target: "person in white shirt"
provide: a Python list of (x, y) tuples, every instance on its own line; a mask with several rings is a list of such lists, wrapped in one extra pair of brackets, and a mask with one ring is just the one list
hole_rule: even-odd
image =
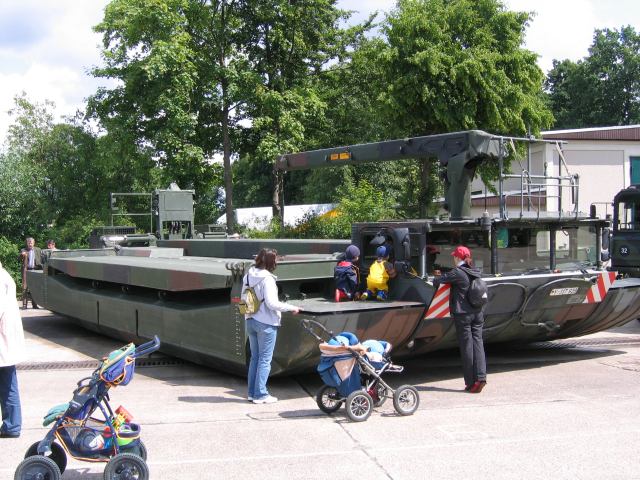
[(278, 329), (281, 323), (281, 312), (291, 312), (295, 315), (300, 311), (299, 307), (279, 301), (275, 275), (272, 273), (276, 268), (277, 251), (270, 249), (261, 249), (256, 258), (255, 265), (251, 267), (243, 279), (242, 294), (249, 287), (253, 288), (260, 302), (258, 312), (249, 315), (245, 315), (246, 329), (249, 339), (251, 355), (248, 373), (248, 400), (258, 404), (276, 402), (277, 398), (271, 395), (266, 386), (271, 367), (271, 362), (275, 346)]
[(2, 424), (0, 428), (0, 438), (19, 438), (22, 424), (21, 408), (16, 371), (16, 365), (24, 359), (25, 351), (24, 335), (20, 313), (16, 299), (16, 285), (12, 277), (0, 264), (0, 408), (2, 415)]

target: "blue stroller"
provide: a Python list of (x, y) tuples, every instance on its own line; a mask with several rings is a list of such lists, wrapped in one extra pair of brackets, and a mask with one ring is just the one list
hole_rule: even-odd
[(316, 395), (317, 406), (324, 412), (330, 414), (338, 410), (344, 402), (349, 419), (356, 422), (365, 421), (371, 414), (374, 407), (382, 406), (387, 398), (392, 398), (396, 412), (401, 415), (412, 415), (419, 407), (419, 394), (416, 388), (410, 385), (403, 385), (394, 390), (381, 378), (386, 372), (401, 373), (405, 368), (393, 364), (390, 358), (391, 344), (384, 341), (368, 340), (360, 344), (356, 336), (348, 331), (335, 335), (317, 321), (304, 319), (303, 327), (320, 342), (321, 359), (317, 369), (324, 383)]
[[(109, 390), (113, 387), (127, 385), (133, 377), (136, 358), (157, 351), (161, 345), (157, 335), (153, 340), (137, 347), (132, 343), (110, 353), (90, 377), (83, 378), (78, 383), (70, 402), (53, 407), (44, 418), (43, 426), (53, 425), (43, 440), (34, 443), (27, 451), (24, 459), (16, 469), (14, 480), (40, 479), (59, 480), (67, 465), (67, 454), (78, 460), (107, 463), (104, 472), (104, 480), (127, 479), (145, 480), (149, 478), (149, 470), (146, 463), (147, 451), (140, 437), (140, 426), (131, 422), (132, 416), (121, 406), (114, 411), (109, 404)], [(102, 417), (94, 417), (95, 410), (100, 410)]]

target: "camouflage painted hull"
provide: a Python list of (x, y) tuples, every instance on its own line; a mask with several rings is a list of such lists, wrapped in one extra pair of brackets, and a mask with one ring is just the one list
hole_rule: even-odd
[[(249, 351), (243, 319), (234, 306), (240, 292), (242, 272), (252, 261), (240, 258), (187, 257), (168, 249), (125, 249), (117, 256), (112, 252), (61, 252), (50, 259), (44, 272), (29, 271), (28, 282), (37, 303), (55, 312), (71, 317), (84, 327), (126, 341), (143, 339), (159, 335), (164, 352), (201, 364), (244, 375)], [(305, 310), (299, 316), (284, 313), (273, 362), (273, 374), (287, 374), (312, 370), (317, 365), (319, 354), (316, 340), (301, 327), (300, 320), (305, 317), (317, 320), (334, 332), (353, 331), (360, 339), (374, 338), (387, 340), (394, 345), (395, 356), (412, 356), (457, 346), (454, 324), (446, 311), (434, 315), (429, 308), (436, 294), (432, 286), (417, 278), (405, 277), (396, 279), (391, 296), (405, 301), (336, 303), (331, 300), (335, 254), (286, 255), (276, 271), (281, 294)], [(625, 323), (640, 316), (640, 279), (616, 280), (598, 302), (583, 303), (594, 283), (604, 273), (577, 271), (558, 274), (526, 275), (488, 279), (491, 299), (485, 315), (485, 342), (532, 342), (585, 335)]]

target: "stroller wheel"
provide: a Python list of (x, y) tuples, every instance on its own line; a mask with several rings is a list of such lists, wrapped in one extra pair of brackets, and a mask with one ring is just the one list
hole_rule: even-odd
[(126, 448), (121, 447), (121, 453), (129, 453), (137, 455), (146, 461), (147, 459), (147, 450), (145, 445), (142, 440), (138, 440), (137, 444), (130, 448), (124, 449)]
[(404, 385), (395, 390), (393, 397), (394, 407), (398, 414), (405, 416), (413, 414), (418, 408), (420, 401), (419, 393), (416, 388), (410, 385)]
[[(61, 474), (63, 474), (66, 468), (67, 462), (67, 458), (66, 454), (64, 450), (58, 443), (52, 442), (51, 447), (51, 454), (47, 457), (55, 462), (59, 469)], [(37, 449), (40, 442), (38, 441), (31, 445), (27, 451), (24, 457), (25, 459), (29, 457), (35, 456), (39, 455)]]
[(351, 393), (347, 398), (346, 403), (347, 415), (352, 421), (359, 422), (367, 420), (373, 409), (373, 401), (370, 395), (366, 391), (358, 390)]
[(27, 480), (40, 478), (50, 480), (60, 480), (61, 476), (60, 470), (56, 464), (51, 458), (39, 455), (36, 455), (25, 458), (18, 466), (14, 476), (14, 480)]
[(325, 385), (316, 393), (316, 401), (319, 408), (324, 412), (328, 414), (336, 412), (340, 407), (342, 403), (342, 400), (336, 388), (326, 385)]
[(380, 407), (385, 403), (387, 399), (388, 391), (386, 387), (380, 383), (377, 383), (375, 387), (375, 395), (371, 395), (374, 402), (374, 407), (376, 408)]
[(111, 458), (108, 462), (103, 475), (104, 480), (148, 480), (149, 476), (149, 470), (145, 461), (137, 455), (129, 453), (121, 453)]

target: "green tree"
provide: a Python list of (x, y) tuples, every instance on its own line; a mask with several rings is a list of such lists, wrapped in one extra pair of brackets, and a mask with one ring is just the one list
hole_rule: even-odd
[(619, 30), (599, 29), (595, 31), (593, 40), (588, 56), (577, 62), (568, 60), (554, 61), (552, 70), (548, 74), (545, 85), (556, 120), (555, 128), (576, 128), (615, 125), (628, 125), (640, 122), (640, 36), (632, 26), (626, 26)]
[(49, 207), (45, 199), (46, 165), (43, 159), (46, 139), (53, 129), (52, 102), (46, 102), (42, 104), (31, 103), (24, 94), (14, 97), (14, 106), (9, 112), (13, 122), (9, 127), (4, 151), (0, 157), (0, 233), (17, 243), (27, 235), (35, 236), (36, 232), (44, 228), (50, 220)]
[[(322, 124), (328, 106), (320, 94), (319, 86), (323, 73), (332, 64), (347, 56), (349, 47), (355, 44), (367, 27), (360, 25), (344, 29), (342, 24), (351, 14), (336, 7), (337, 0), (307, 0), (303, 2), (251, 0), (245, 3), (244, 13), (246, 38), (243, 49), (259, 82), (252, 95), (248, 111), (253, 123), (246, 155), (256, 158), (258, 162), (273, 166), (278, 155), (289, 152), (303, 150), (313, 145), (314, 135)], [(286, 198), (282, 196), (284, 175), (281, 171), (272, 170), (271, 183), (273, 187), (272, 206), (275, 218), (282, 218), (281, 207)], [(298, 196), (296, 192), (304, 182), (288, 180), (289, 193), (293, 198)], [(298, 174), (289, 176), (305, 178), (307, 173)]]
[[(15, 106), (12, 110), (13, 122), (9, 129), (5, 150), (0, 157), (0, 207), (3, 213), (0, 217), (0, 229), (6, 237), (17, 244), (21, 244), (25, 236), (32, 235), (41, 243), (45, 237), (55, 237), (61, 246), (68, 245), (84, 236), (77, 226), (84, 220), (88, 224), (96, 217), (106, 218), (108, 193), (135, 184), (128, 169), (115, 159), (117, 153), (111, 150), (103, 137), (98, 138), (79, 118), (69, 119), (62, 123), (53, 123), (53, 106), (49, 101), (43, 104), (31, 103), (24, 94), (15, 98)], [(137, 177), (138, 182), (145, 177)]]
[[(504, 134), (525, 134), (529, 128), (534, 134), (551, 123), (552, 117), (544, 102), (541, 89), (544, 75), (536, 63), (536, 54), (522, 47), (524, 33), (530, 19), (529, 13), (508, 11), (499, 0), (399, 0), (397, 6), (388, 16), (382, 30), (386, 42), (368, 50), (371, 64), (380, 64), (383, 71), (383, 79), (378, 96), (389, 124), (395, 127), (392, 132), (394, 136), (416, 136), (472, 129), (481, 129)], [(433, 198), (435, 192), (429, 186), (438, 183), (437, 170), (433, 165), (434, 159), (424, 159), (418, 175), (422, 186), (418, 201), (425, 206), (421, 214), (426, 214), (426, 200)], [(486, 180), (495, 176), (496, 170), (488, 168), (480, 172)]]
[[(140, 148), (150, 150), (159, 168), (159, 181), (165, 185), (174, 180), (183, 188), (194, 188), (197, 195), (209, 196), (221, 183), (221, 171), (213, 161), (216, 154), (222, 154), (225, 171), (227, 214), (231, 215), (233, 198), (230, 161), (237, 122), (242, 118), (241, 93), (248, 80), (243, 58), (236, 53), (239, 1), (157, 0), (114, 0), (106, 7), (103, 21), (94, 28), (103, 35), (103, 57), (105, 66), (93, 70), (94, 76), (121, 80), (115, 88), (102, 88), (90, 99), (89, 109), (122, 146), (123, 154), (134, 161)], [(140, 171), (145, 168), (138, 163), (133, 170)], [(228, 228), (234, 229), (231, 220)]]
[[(0, 234), (0, 262), (3, 268), (9, 272), (16, 283), (16, 285), (20, 285), (21, 277), (20, 264), (19, 266), (18, 258), (20, 247), (15, 243)], [(18, 291), (20, 291), (20, 287), (18, 287)]]

